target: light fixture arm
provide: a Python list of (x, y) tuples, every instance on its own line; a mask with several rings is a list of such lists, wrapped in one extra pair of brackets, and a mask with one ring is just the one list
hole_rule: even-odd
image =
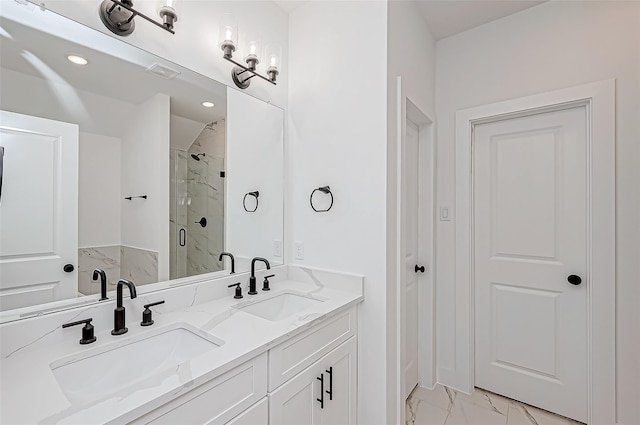
[[(232, 74), (233, 78), (237, 85), (242, 88), (247, 88), (240, 85), (243, 83), (247, 83), (252, 77), (256, 76), (274, 85), (277, 83), (273, 80), (260, 74), (254, 70), (247, 66), (239, 62), (235, 61), (232, 57), (223, 54), (223, 58), (237, 66), (233, 69)], [(253, 74), (248, 77), (242, 77), (240, 76), (246, 72)], [(245, 85), (248, 86), (248, 84)]]
[[(118, 35), (125, 36), (130, 34), (133, 30), (133, 28), (129, 31), (122, 29), (125, 25), (129, 25), (133, 26), (133, 19), (138, 16), (159, 27), (172, 34), (176, 34), (174, 30), (168, 26), (151, 18), (135, 9), (131, 0), (119, 1), (121, 0), (103, 0), (100, 9), (100, 17), (107, 28)], [(118, 6), (130, 12), (132, 14), (126, 19), (121, 21), (117, 21), (112, 20), (112, 13), (117, 6)], [(177, 16), (173, 13), (173, 21), (177, 20)], [(167, 19), (163, 15), (163, 19)]]

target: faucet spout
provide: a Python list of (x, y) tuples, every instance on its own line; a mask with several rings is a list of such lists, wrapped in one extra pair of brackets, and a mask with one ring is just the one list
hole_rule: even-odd
[(266, 266), (266, 270), (270, 269), (270, 264), (268, 260), (264, 258), (258, 257), (254, 257), (251, 262), (251, 273), (249, 281), (249, 290), (248, 294), (253, 295), (257, 294), (256, 286), (255, 267), (255, 263), (259, 261), (264, 263)]
[(137, 296), (135, 284), (131, 281), (124, 279), (120, 279), (117, 283), (117, 308), (123, 308), (123, 285), (127, 286), (129, 290), (131, 299), (135, 299)]
[(122, 287), (126, 285), (129, 289), (131, 300), (137, 297), (135, 285), (133, 282), (125, 279), (120, 279), (117, 284), (117, 306), (114, 311), (114, 328), (111, 332), (112, 335), (120, 335), (126, 333), (128, 330), (126, 326), (125, 313), (125, 309), (123, 306), (123, 291)]
[(100, 301), (106, 300), (108, 299), (107, 294), (107, 280), (105, 271), (101, 269), (95, 269), (93, 272), (93, 281), (98, 280), (98, 278), (100, 278), (101, 284), (101, 296)]
[(233, 254), (232, 254), (228, 252), (221, 252), (219, 256), (219, 261), (222, 261), (223, 257), (223, 256), (227, 256), (230, 258), (231, 264), (231, 270), (230, 274), (234, 274), (235, 272), (235, 260)]

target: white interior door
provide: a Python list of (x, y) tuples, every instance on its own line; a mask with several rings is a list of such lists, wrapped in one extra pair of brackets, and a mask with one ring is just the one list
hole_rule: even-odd
[[(480, 387), (583, 422), (587, 416), (587, 314), (586, 295), (588, 280), (586, 275), (587, 235), (587, 133), (587, 115), (584, 106), (571, 109), (535, 114), (475, 126), (473, 175), (474, 193), (475, 364), (475, 386)], [(578, 283), (570, 275), (580, 276), (582, 283)]]
[(419, 185), (419, 127), (407, 119), (406, 128), (406, 138), (402, 150), (402, 209), (403, 213), (402, 222), (402, 251), (404, 258), (404, 269), (402, 287), (403, 324), (402, 329), (402, 344), (404, 356), (403, 360), (405, 385), (403, 390), (405, 399), (418, 383), (418, 273), (415, 268), (419, 263), (418, 249)]
[[(0, 110), (0, 144), (4, 152), (2, 164), (2, 190), (0, 196), (0, 309), (3, 311), (77, 296), (78, 214), (78, 125), (70, 124)], [(64, 272), (66, 264), (73, 266), (73, 271)]]

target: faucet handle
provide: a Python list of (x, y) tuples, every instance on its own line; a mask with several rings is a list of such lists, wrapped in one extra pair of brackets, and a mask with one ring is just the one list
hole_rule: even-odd
[(240, 282), (233, 284), (227, 286), (230, 288), (235, 286), (235, 292), (234, 299), (241, 299), (243, 298), (241, 284)]
[(83, 345), (89, 344), (94, 342), (98, 339), (94, 335), (94, 326), (91, 324), (92, 318), (86, 319), (74, 322), (63, 324), (61, 328), (66, 328), (77, 325), (82, 324), (86, 325), (82, 329), (82, 339), (78, 342)]
[(150, 307), (162, 304), (166, 301), (162, 300), (157, 302), (147, 304), (143, 306), (145, 310), (143, 311), (142, 316), (142, 322), (139, 324), (142, 326), (148, 326), (153, 325), (154, 321), (152, 318), (152, 311), (148, 308)]
[(272, 274), (271, 275), (265, 276), (264, 277), (262, 290), (265, 291), (270, 291), (269, 282), (269, 280), (268, 279), (273, 277), (276, 275)]

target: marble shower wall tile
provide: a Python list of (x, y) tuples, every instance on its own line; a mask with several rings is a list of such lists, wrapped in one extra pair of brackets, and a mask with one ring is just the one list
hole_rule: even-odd
[(120, 245), (80, 248), (78, 251), (78, 284), (79, 292), (85, 295), (95, 294), (100, 292), (100, 281), (93, 282), (92, 278), (93, 270), (97, 268), (105, 271), (109, 283), (115, 285), (120, 276)]
[(131, 280), (137, 285), (141, 285), (158, 282), (158, 253), (154, 251), (145, 250), (126, 246), (122, 246), (120, 250), (121, 262), (121, 271), (120, 269), (121, 278)]

